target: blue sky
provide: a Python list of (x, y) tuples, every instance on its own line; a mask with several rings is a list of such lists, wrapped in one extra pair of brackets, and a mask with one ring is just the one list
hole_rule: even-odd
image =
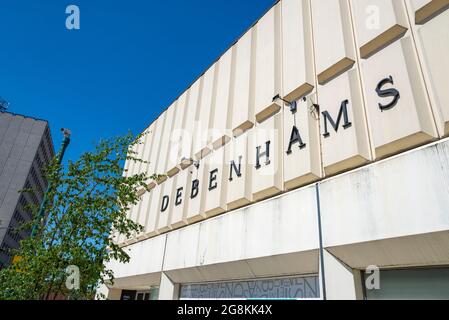
[[(273, 4), (275, 0), (181, 0), (161, 1), (139, 0), (73, 0), (69, 1), (55, 0), (0, 0), (0, 96), (11, 103), (9, 111), (45, 119), (50, 122), (55, 147), (59, 148), (61, 139), (59, 128), (66, 127), (73, 131), (72, 143), (67, 153), (67, 158), (74, 159), (83, 151), (91, 149), (94, 142), (101, 138), (124, 134), (129, 130), (137, 134), (146, 127), (214, 61)], [(72, 4), (79, 6), (81, 13), (81, 30), (70, 31), (65, 28), (66, 7)]]

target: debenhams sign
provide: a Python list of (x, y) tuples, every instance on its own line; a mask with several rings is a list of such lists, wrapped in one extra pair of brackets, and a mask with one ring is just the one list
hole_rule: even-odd
[[(209, 192), (218, 188), (221, 182), (219, 179), (227, 179), (231, 182), (244, 176), (244, 168), (251, 168), (242, 163), (243, 155), (239, 155), (234, 159), (229, 160), (227, 176), (221, 175), (220, 170), (225, 167), (220, 163), (214, 163), (210, 161), (207, 163), (209, 169), (206, 175), (207, 179), (205, 186)], [(352, 127), (352, 120), (349, 115), (348, 110), (350, 104), (349, 100), (341, 101), (338, 114), (332, 114), (328, 111), (321, 111), (322, 121), (322, 135), (324, 139), (329, 138), (333, 132), (338, 133), (339, 130), (345, 130)], [(379, 102), (376, 107), (382, 112), (394, 109), (401, 97), (399, 92), (394, 86), (394, 80), (392, 76), (387, 76), (378, 83), (377, 87), (373, 89), (382, 100), (388, 102)], [(247, 159), (251, 164), (257, 170), (270, 165), (273, 152), (273, 141), (267, 140), (264, 144), (255, 146), (253, 159)], [(165, 213), (170, 206), (172, 200), (175, 207), (182, 206), (185, 195), (185, 188), (183, 186), (174, 189), (175, 195), (168, 193), (162, 195), (160, 203), (160, 212)], [(287, 157), (292, 156), (294, 146), (302, 150), (307, 148), (307, 144), (304, 142), (300, 128), (295, 124), (291, 129), (290, 137), (285, 146), (285, 153)], [(188, 196), (190, 200), (194, 200), (201, 195), (200, 188), (203, 184), (200, 178), (192, 178), (189, 188), (189, 192)], [(204, 158), (195, 162), (190, 172), (194, 176), (194, 170), (198, 170), (208, 159)], [(298, 111), (297, 102), (290, 102), (284, 101), (294, 116)], [(318, 113), (323, 107), (313, 103), (313, 108), (312, 112)], [(274, 172), (269, 171), (264, 174), (271, 174)], [(281, 99), (279, 96), (273, 99)], [(256, 128), (253, 130), (261, 130)]]
[[(145, 231), (130, 241), (151, 237), (272, 197), (286, 191), (305, 186), (335, 175), (431, 142), (449, 135), (448, 91), (445, 87), (449, 67), (443, 62), (449, 50), (446, 32), (449, 24), (448, 1), (374, 1), (383, 17), (375, 29), (366, 23), (366, 12), (372, 1), (306, 0), (286, 0), (278, 3), (225, 53), (166, 110), (148, 129), (143, 148), (138, 146), (138, 154), (150, 162), (146, 168), (149, 174), (167, 174), (161, 180), (150, 182), (148, 192), (140, 191), (142, 201), (130, 210), (130, 217), (145, 227)], [(143, 168), (129, 164), (131, 175)]]

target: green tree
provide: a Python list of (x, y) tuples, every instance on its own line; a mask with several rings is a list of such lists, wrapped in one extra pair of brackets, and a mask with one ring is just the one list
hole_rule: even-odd
[[(115, 242), (112, 232), (129, 237), (143, 230), (142, 226), (127, 218), (127, 212), (139, 201), (138, 190), (146, 188), (148, 179), (159, 179), (158, 175), (148, 176), (144, 173), (129, 176), (123, 173), (123, 165), (126, 160), (135, 164), (147, 163), (139, 158), (131, 149), (141, 142), (142, 135), (134, 139), (130, 133), (125, 136), (101, 141), (92, 152), (84, 152), (76, 162), (71, 161), (65, 166), (58, 164), (55, 159), (45, 170), (50, 187), (48, 194), (50, 200), (46, 208), (46, 224), (36, 219), (20, 227), (28, 230), (34, 226), (38, 228), (37, 235), (21, 241), (20, 248), (11, 253), (20, 258), (18, 262), (6, 269), (0, 271), (0, 299), (20, 300), (45, 299), (61, 294), (71, 299), (92, 299), (99, 285), (113, 283), (114, 279), (113, 271), (107, 268), (107, 263), (112, 260), (117, 260), (123, 263), (129, 262), (129, 255)], [(80, 272), (80, 289), (70, 290), (66, 289), (66, 268), (70, 266), (77, 266)], [(38, 208), (29, 208), (37, 218)], [(25, 190), (22, 192), (35, 192), (32, 190)]]

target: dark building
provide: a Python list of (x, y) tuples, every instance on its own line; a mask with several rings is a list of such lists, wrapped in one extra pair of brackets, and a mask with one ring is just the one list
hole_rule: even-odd
[[(31, 231), (16, 232), (17, 227), (31, 219), (32, 215), (27, 209), (29, 204), (40, 205), (47, 187), (47, 183), (42, 170), (51, 160), (54, 156), (54, 149), (49, 126), (47, 121), (0, 111), (0, 269), (10, 264), (12, 259), (10, 249), (18, 248), (20, 241), (29, 236)], [(24, 189), (33, 189), (32, 193), (20, 193)]]

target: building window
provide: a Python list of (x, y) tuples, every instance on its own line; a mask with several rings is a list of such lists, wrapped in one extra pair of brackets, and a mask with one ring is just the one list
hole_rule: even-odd
[(159, 298), (159, 287), (157, 286), (158, 287), (153, 287), (151, 288), (149, 293), (148, 296), (149, 294), (149, 299), (147, 300), (158, 300)]
[(154, 300), (158, 300), (159, 294), (159, 287), (154, 286), (156, 287), (151, 287), (150, 290), (141, 291), (129, 290), (123, 290), (121, 296), (121, 300), (134, 300), (143, 301)]
[(121, 300), (127, 301), (128, 300), (135, 300), (137, 291), (131, 290), (122, 290), (121, 297), (120, 301)]

